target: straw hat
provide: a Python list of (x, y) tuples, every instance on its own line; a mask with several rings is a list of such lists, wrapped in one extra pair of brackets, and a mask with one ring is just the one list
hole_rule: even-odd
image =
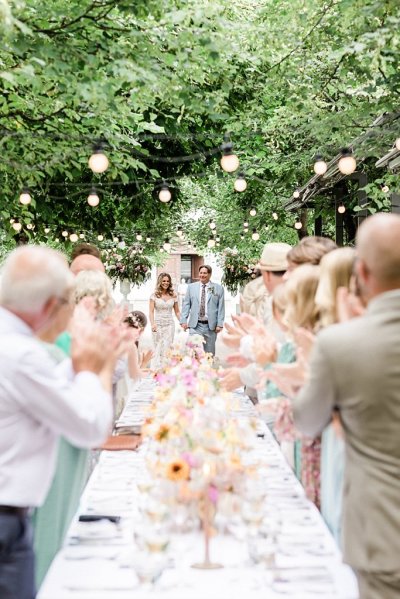
[(284, 271), (288, 269), (287, 257), (286, 259), (287, 254), (291, 248), (290, 244), (282, 243), (267, 243), (264, 247), (260, 260), (256, 267), (257, 268), (263, 271), (268, 271), (275, 272)]

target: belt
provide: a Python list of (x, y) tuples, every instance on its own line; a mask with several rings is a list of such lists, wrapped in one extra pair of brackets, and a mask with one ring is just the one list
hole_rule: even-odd
[(199, 318), (198, 323), (204, 324), (208, 324), (208, 320), (200, 320)]
[(26, 507), (6, 506), (0, 506), (0, 513), (16, 515), (20, 517), (24, 517), (28, 516), (30, 512), (30, 508)]

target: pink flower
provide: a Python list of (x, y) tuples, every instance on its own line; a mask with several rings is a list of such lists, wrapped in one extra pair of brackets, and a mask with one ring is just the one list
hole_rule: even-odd
[(212, 503), (216, 504), (218, 500), (219, 494), (218, 490), (215, 486), (211, 485), (210, 486), (208, 489), (208, 497)]

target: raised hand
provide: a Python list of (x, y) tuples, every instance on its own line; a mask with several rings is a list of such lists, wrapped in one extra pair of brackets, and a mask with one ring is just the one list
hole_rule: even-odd
[(221, 388), (227, 391), (232, 391), (242, 386), (242, 383), (240, 377), (240, 372), (238, 368), (232, 368), (223, 370), (219, 373), (221, 378)]

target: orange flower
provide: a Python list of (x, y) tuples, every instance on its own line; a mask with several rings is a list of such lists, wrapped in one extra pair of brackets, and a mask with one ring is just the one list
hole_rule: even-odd
[(168, 438), (169, 432), (170, 432), (170, 428), (167, 425), (163, 424), (162, 424), (159, 428), (157, 432), (155, 434), (155, 438), (157, 441), (161, 441), (164, 439)]
[(166, 473), (169, 480), (175, 481), (186, 480), (189, 478), (190, 470), (189, 466), (186, 461), (177, 459), (168, 464)]

